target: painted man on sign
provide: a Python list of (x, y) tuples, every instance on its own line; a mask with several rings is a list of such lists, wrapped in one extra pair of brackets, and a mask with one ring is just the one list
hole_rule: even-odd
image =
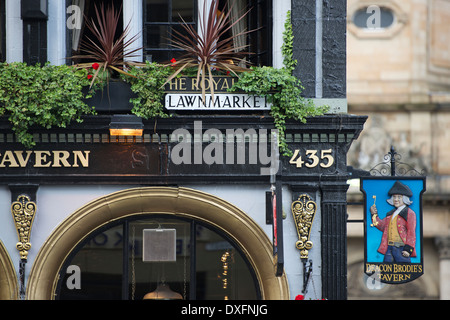
[(366, 177), (361, 179), (361, 189), (364, 193), (365, 203), (365, 220), (371, 221), (365, 224), (365, 262), (364, 266), (365, 272), (374, 283), (381, 282), (391, 284), (399, 284), (408, 282), (418, 278), (423, 274), (422, 225), (422, 195), (425, 191), (425, 177), (415, 177), (398, 179), (394, 177)]
[(378, 251), (385, 256), (383, 262), (387, 263), (396, 262), (396, 263), (411, 262), (411, 257), (416, 257), (415, 245), (416, 241), (416, 214), (409, 206), (413, 203), (410, 199), (413, 195), (411, 188), (397, 180), (387, 194), (391, 197), (386, 201), (394, 207), (391, 211), (387, 212), (386, 217), (381, 220), (378, 216), (378, 211), (376, 205), (372, 205), (370, 209), (373, 225), (383, 233)]

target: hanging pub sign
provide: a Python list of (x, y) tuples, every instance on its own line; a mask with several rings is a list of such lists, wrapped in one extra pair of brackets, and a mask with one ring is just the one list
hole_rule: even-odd
[(364, 272), (375, 281), (390, 284), (401, 284), (415, 280), (423, 274), (422, 227), (423, 223), (422, 212), (422, 195), (425, 191), (425, 177), (363, 177), (361, 181), (361, 190), (364, 195), (364, 220), (365, 254)]
[[(165, 108), (168, 110), (184, 110), (188, 111), (197, 110), (210, 111), (217, 110), (232, 111), (259, 110), (270, 110), (271, 105), (265, 97), (251, 95), (241, 92), (228, 92), (238, 78), (226, 76), (215, 76), (211, 79), (206, 76), (204, 80), (205, 86), (205, 95), (202, 94), (201, 80), (197, 81), (197, 77), (176, 77), (166, 84), (165, 89), (166, 94), (165, 99)], [(211, 94), (211, 89), (215, 93)]]

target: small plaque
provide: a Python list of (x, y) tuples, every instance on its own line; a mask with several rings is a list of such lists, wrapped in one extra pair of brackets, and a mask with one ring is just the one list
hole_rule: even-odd
[(176, 229), (143, 229), (143, 262), (176, 262)]

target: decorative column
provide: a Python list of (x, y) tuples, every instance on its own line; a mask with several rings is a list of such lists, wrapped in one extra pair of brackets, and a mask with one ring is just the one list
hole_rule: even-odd
[[(335, 142), (329, 145), (333, 151), (336, 165), (335, 170), (321, 173), (318, 178), (318, 186), (321, 193), (321, 239), (322, 269), (322, 297), (328, 299), (347, 299), (347, 234), (346, 230), (347, 216), (347, 207), (346, 195), (348, 188), (346, 181), (349, 176), (346, 165), (346, 154), (353, 140), (357, 138), (360, 131), (356, 131), (353, 138), (344, 135), (342, 123), (338, 124), (343, 113), (347, 112), (346, 85), (346, 42), (347, 14), (346, 10), (347, 2), (343, 0), (330, 1), (318, 0), (294, 0), (292, 4), (292, 23), (294, 39), (293, 48), (293, 58), (299, 62), (293, 74), (301, 80), (304, 89), (302, 94), (306, 97), (310, 98), (318, 105), (329, 105), (331, 113), (339, 113), (336, 117), (338, 126), (336, 131), (327, 133), (332, 139), (327, 142)], [(327, 150), (323, 142), (318, 150)], [(331, 130), (330, 126), (323, 130)], [(314, 127), (314, 132), (320, 130)]]
[(291, 204), (291, 210), (299, 239), (295, 244), (296, 248), (300, 251), (300, 258), (303, 265), (303, 284), (302, 295), (306, 294), (309, 280), (313, 269), (313, 260), (309, 260), (309, 250), (313, 248), (314, 243), (310, 238), (312, 227), (317, 210), (317, 203), (307, 194), (302, 194)]
[(450, 236), (442, 236), (437, 238), (436, 236), (435, 243), (438, 249), (440, 261), (439, 267), (440, 271), (440, 300), (450, 300)]
[(337, 181), (335, 182), (327, 182), (321, 184), (322, 198), (322, 229), (321, 233), (322, 251), (322, 296), (327, 299), (332, 300), (342, 300), (347, 298), (347, 202), (346, 195), (348, 188), (346, 181)]

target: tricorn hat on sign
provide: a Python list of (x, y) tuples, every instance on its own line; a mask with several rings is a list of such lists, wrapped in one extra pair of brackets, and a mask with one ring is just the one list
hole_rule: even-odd
[(389, 190), (388, 195), (391, 196), (395, 194), (406, 195), (404, 196), (412, 197), (413, 194), (410, 188), (404, 184), (399, 181), (396, 181), (391, 189)]

